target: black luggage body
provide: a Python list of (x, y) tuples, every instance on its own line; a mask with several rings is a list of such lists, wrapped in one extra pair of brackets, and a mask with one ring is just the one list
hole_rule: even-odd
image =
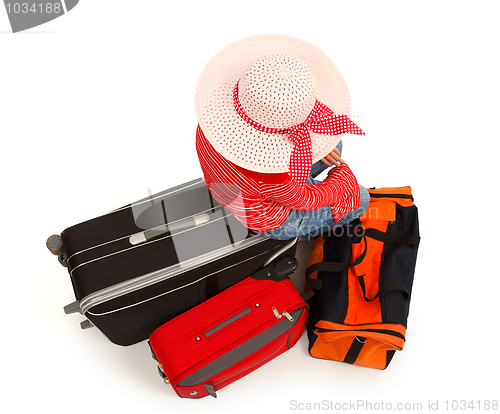
[[(153, 331), (166, 322), (238, 282), (268, 263), (284, 255), (294, 255), (297, 240), (279, 241), (266, 238), (250, 231), (212, 198), (203, 179), (198, 179), (147, 198), (104, 215), (68, 228), (62, 232), (59, 241), (56, 235), (49, 239), (47, 244), (54, 254), (59, 254), (61, 263), (67, 266), (77, 301), (65, 308), (66, 313), (80, 312), (89, 319), (81, 327), (95, 325), (115, 344), (130, 345), (148, 338)], [(53, 246), (62, 240), (62, 246), (54, 251)]]

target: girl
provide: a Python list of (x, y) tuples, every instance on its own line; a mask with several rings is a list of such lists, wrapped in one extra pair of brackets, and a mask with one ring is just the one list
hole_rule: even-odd
[[(359, 217), (368, 207), (369, 195), (366, 189), (358, 184), (355, 176), (341, 157), (343, 133), (365, 134), (349, 117), (350, 101), (347, 87), (341, 75), (326, 55), (311, 44), (291, 37), (275, 35), (264, 35), (243, 39), (223, 49), (207, 64), (200, 77), (196, 91), (196, 111), (199, 124), (197, 129), (196, 144), (199, 159), (209, 191), (219, 203), (230, 210), (237, 219), (250, 229), (276, 239), (288, 239), (302, 236), (313, 237)], [(321, 182), (314, 179), (330, 166), (327, 177)]]

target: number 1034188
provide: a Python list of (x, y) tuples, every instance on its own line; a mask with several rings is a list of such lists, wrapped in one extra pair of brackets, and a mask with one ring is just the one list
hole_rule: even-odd
[(457, 411), (461, 411), (465, 410), (470, 411), (474, 410), (481, 411), (498, 411), (498, 400), (447, 400), (443, 403), (445, 403), (446, 410)]
[(7, 12), (10, 14), (12, 13), (17, 14), (40, 13), (41, 14), (45, 13), (46, 14), (58, 14), (63, 12), (61, 5), (61, 3), (56, 3), (44, 2), (28, 4), (29, 3), (20, 3), (16, 2), (14, 3), (6, 3)]

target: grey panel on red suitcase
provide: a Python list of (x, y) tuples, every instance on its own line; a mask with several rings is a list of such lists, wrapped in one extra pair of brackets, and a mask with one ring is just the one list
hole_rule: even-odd
[(205, 332), (205, 334), (207, 337), (211, 335), (239, 319), (251, 312), (251, 308), (247, 306), (247, 308), (228, 318), (222, 322), (210, 329)]
[[(293, 321), (286, 318), (281, 319), (277, 323), (239, 345), (201, 368), (192, 374), (180, 381), (176, 386), (194, 386), (206, 381), (241, 361), (252, 354), (287, 332), (296, 324), (305, 308), (300, 308), (291, 313)], [(283, 346), (289, 346), (284, 343)], [(267, 359), (273, 356), (270, 355)]]

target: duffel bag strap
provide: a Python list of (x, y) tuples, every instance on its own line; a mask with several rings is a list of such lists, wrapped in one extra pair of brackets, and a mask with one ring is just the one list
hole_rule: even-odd
[[(363, 252), (353, 263), (325, 262), (319, 262), (312, 265), (307, 268), (305, 273), (309, 284), (314, 290), (321, 290), (322, 286), (322, 279), (310, 279), (309, 277), (312, 273), (321, 271), (330, 272), (341, 272), (351, 267), (353, 267), (361, 263), (366, 254), (366, 236), (382, 242), (393, 244), (407, 244), (419, 247), (420, 237), (417, 235), (392, 235), (373, 228), (364, 229), (364, 230), (363, 238), (365, 241), (365, 248)], [(406, 286), (398, 282), (392, 282), (387, 284), (387, 290), (384, 291), (380, 290), (379, 293), (381, 295), (390, 290), (398, 290), (408, 293)], [(369, 300), (365, 294), (365, 298), (368, 302), (374, 300), (377, 296)], [(359, 283), (362, 283), (363, 293), (364, 291), (364, 281)]]
[(366, 236), (379, 241), (391, 244), (407, 244), (417, 246), (419, 247), (420, 237), (416, 235), (396, 235), (388, 234), (379, 230), (373, 228), (369, 228), (364, 231)]
[[(392, 235), (373, 228), (369, 228), (365, 230), (365, 236), (369, 237), (376, 240), (392, 244), (406, 244), (413, 245), (418, 247), (420, 241), (420, 237), (416, 235)], [(401, 291), (404, 295), (407, 301), (409, 297), (409, 292), (407, 286), (400, 282), (388, 282), (381, 286), (377, 294), (371, 299), (366, 297), (365, 285), (363, 276), (359, 276), (358, 280), (362, 289), (364, 298), (368, 303), (390, 291)]]
[(365, 301), (370, 302), (390, 291), (401, 291), (404, 295), (407, 301), (409, 297), (409, 293), (407, 287), (403, 283), (399, 282), (389, 282), (382, 285), (379, 290), (377, 294), (371, 299), (366, 297), (366, 292), (364, 280), (363, 276), (359, 276), (358, 278), (363, 294)]
[(321, 290), (322, 286), (322, 279), (312, 279), (308, 277), (313, 273), (322, 271), (331, 272), (341, 272), (351, 267), (359, 265), (363, 260), (366, 255), (366, 239), (364, 235), (363, 237), (365, 244), (365, 248), (362, 253), (358, 256), (354, 262), (350, 264), (349, 263), (331, 262), (320, 262), (310, 265), (305, 271), (308, 284), (312, 288), (316, 290)]

